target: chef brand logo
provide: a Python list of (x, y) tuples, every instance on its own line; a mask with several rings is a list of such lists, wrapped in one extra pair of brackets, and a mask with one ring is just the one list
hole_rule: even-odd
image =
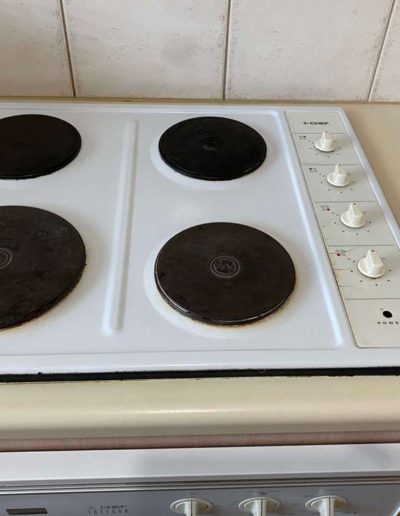
[(239, 273), (240, 269), (240, 264), (239, 260), (233, 257), (229, 256), (217, 256), (211, 260), (210, 265), (210, 269), (212, 273), (216, 276), (224, 278), (231, 278), (235, 276)]
[(93, 505), (88, 507), (88, 515), (119, 515), (128, 513), (128, 509), (127, 505), (122, 505), (115, 504), (111, 505), (99, 505), (97, 506)]

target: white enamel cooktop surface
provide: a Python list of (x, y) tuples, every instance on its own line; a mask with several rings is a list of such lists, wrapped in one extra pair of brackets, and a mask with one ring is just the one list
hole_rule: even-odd
[[(40, 317), (21, 326), (0, 331), (0, 374), (29, 373), (113, 372), (233, 369), (278, 369), (364, 367), (400, 365), (400, 350), (392, 340), (387, 346), (379, 342), (381, 329), (375, 331), (376, 343), (365, 347), (361, 338), (357, 344), (353, 332), (359, 322), (359, 314), (350, 325), (348, 314), (354, 312), (354, 304), (342, 299), (316, 217), (313, 202), (308, 193), (306, 172), (300, 164), (303, 155), (297, 141), (296, 120), (289, 127), (287, 111), (294, 112), (294, 120), (302, 119), (304, 113), (322, 120), (327, 111), (345, 125), (347, 139), (366, 174), (392, 235), (395, 248), (398, 229), (354, 135), (342, 111), (334, 108), (246, 106), (38, 103), (20, 103), (2, 102), (0, 106), (0, 117), (26, 113), (41, 113), (58, 117), (72, 123), (82, 135), (82, 149), (74, 161), (54, 174), (34, 179), (0, 181), (0, 204), (33, 206), (54, 212), (71, 222), (81, 234), (87, 250), (87, 265), (78, 286), (58, 305)], [(296, 271), (296, 285), (292, 296), (277, 312), (259, 322), (239, 327), (218, 327), (194, 321), (176, 312), (160, 296), (154, 282), (154, 260), (162, 245), (179, 231), (195, 225), (214, 221), (247, 224), (268, 233), (284, 246), (292, 258)], [(202, 181), (185, 177), (170, 169), (162, 160), (158, 151), (158, 139), (167, 128), (180, 120), (203, 115), (228, 117), (248, 124), (260, 133), (267, 143), (267, 158), (258, 170), (237, 180), (221, 182)]]

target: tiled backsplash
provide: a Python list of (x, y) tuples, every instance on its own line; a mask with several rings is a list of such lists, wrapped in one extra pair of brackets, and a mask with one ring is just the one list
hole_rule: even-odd
[(0, 95), (107, 97), (143, 97), (265, 99), (400, 101), (400, 0), (94, 0), (0, 0)]

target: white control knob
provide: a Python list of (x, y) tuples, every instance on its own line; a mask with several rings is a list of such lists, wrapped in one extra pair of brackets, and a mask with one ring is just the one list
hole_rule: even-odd
[(336, 496), (320, 496), (312, 499), (306, 502), (306, 508), (313, 512), (318, 512), (322, 516), (334, 516), (336, 509), (339, 509), (343, 507), (347, 504), (347, 500), (343, 498)]
[(349, 184), (351, 179), (349, 174), (343, 165), (337, 164), (334, 169), (334, 171), (327, 175), (327, 182), (336, 187), (345, 187)]
[(213, 505), (209, 502), (201, 499), (193, 498), (188, 498), (186, 499), (181, 499), (176, 501), (171, 504), (170, 508), (173, 512), (187, 516), (195, 516), (209, 512)]
[(373, 250), (368, 250), (365, 257), (359, 260), (358, 264), (358, 268), (361, 273), (365, 276), (371, 278), (378, 278), (383, 276), (386, 272), (386, 268), (379, 255), (377, 251)]
[(360, 228), (364, 226), (366, 222), (365, 214), (359, 207), (356, 203), (351, 203), (348, 208), (341, 216), (341, 222), (348, 227), (353, 228)]
[(256, 497), (254, 498), (247, 499), (239, 503), (239, 509), (243, 512), (248, 512), (255, 516), (267, 516), (270, 514), (278, 512), (281, 503), (277, 500), (269, 497)]
[(314, 144), (317, 149), (323, 152), (332, 152), (335, 148), (335, 142), (334, 140), (328, 132), (324, 131), (321, 136)]

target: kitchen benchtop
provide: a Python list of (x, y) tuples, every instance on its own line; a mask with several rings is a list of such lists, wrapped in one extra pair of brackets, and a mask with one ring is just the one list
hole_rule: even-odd
[[(379, 442), (400, 441), (400, 378), (393, 376), (205, 378), (199, 379), (143, 380), (0, 384), (0, 450), (83, 448), (239, 445), (351, 442)], [(400, 104), (343, 104), (345, 109), (375, 172), (396, 218), (400, 222)]]

